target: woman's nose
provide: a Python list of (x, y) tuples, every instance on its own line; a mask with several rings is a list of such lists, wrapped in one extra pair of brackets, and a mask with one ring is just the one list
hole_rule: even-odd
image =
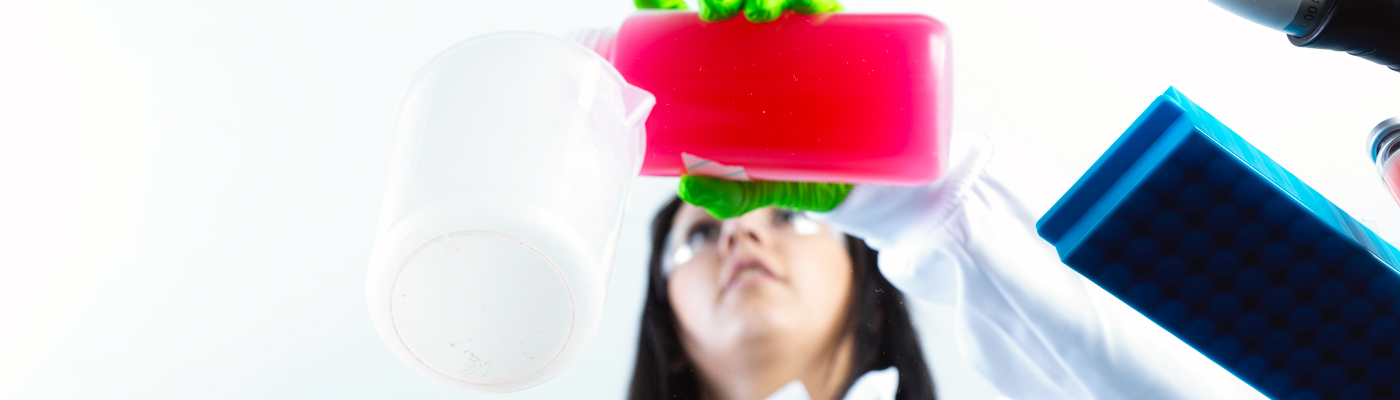
[(738, 250), (746, 242), (752, 246), (764, 246), (770, 241), (771, 237), (764, 219), (760, 216), (754, 214), (764, 214), (760, 211), (751, 212), (741, 217), (725, 220), (720, 239), (723, 253), (728, 254)]

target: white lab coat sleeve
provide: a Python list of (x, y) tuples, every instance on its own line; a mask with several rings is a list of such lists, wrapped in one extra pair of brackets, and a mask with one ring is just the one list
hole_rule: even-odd
[(929, 185), (914, 187), (857, 185), (838, 209), (813, 215), (859, 237), (881, 252), (878, 261), (882, 273), (906, 295), (954, 305), (957, 343), (964, 356), (1004, 394), (1016, 400), (1052, 399), (1264, 399), (1261, 394), (1062, 263), (1053, 247), (1038, 236), (1033, 225), (1070, 186), (1035, 156), (1007, 139), (984, 135), (954, 135), (945, 175)]

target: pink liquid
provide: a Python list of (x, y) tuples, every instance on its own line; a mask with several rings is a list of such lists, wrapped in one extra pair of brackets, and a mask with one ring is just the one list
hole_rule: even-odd
[(685, 173), (682, 151), (724, 164), (743, 166), (752, 179), (917, 185), (936, 179), (944, 169), (950, 121), (949, 50), (945, 25), (927, 16), (908, 14), (863, 14), (841, 13), (808, 16), (789, 13), (772, 23), (756, 24), (739, 17), (716, 23), (702, 22), (694, 12), (639, 13), (625, 21), (618, 33), (612, 57), (615, 66), (629, 82), (654, 94), (658, 101), (646, 124), (647, 149), (642, 174), (671, 177)]

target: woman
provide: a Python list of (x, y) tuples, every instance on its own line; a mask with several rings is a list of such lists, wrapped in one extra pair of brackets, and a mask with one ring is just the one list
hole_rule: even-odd
[[(796, 297), (826, 307), (828, 312), (808, 315), (780, 307), (782, 300), (724, 303), (726, 292), (716, 287), (745, 263), (744, 250), (765, 239), (765, 232), (789, 232), (805, 263), (765, 263), (775, 278), (794, 265), (804, 270), (839, 270), (843, 263), (816, 262), (835, 258), (850, 263), (852, 289), (875, 281), (876, 289), (853, 289), (835, 296), (863, 307), (872, 300), (885, 314), (849, 307), (851, 319), (877, 318), (873, 332), (905, 339), (876, 340), (882, 346), (917, 349), (899, 296), (910, 296), (954, 306), (953, 328), (964, 357), (1005, 396), (1014, 399), (1263, 399), (1262, 395), (1060, 262), (1053, 247), (1035, 235), (1034, 224), (1065, 188), (1028, 150), (992, 135), (953, 135), (948, 168), (940, 179), (921, 187), (858, 185), (830, 212), (804, 214), (829, 226), (768, 207), (719, 224), (718, 236), (702, 209), (674, 202), (656, 217), (649, 289), (631, 398), (763, 398), (786, 380), (798, 380), (815, 399), (841, 399), (844, 387), (863, 392), (886, 365), (895, 366), (899, 380), (896, 398), (932, 398), (932, 386), (910, 382), (910, 373), (926, 373), (922, 362), (904, 367), (917, 350), (861, 350), (863, 322), (856, 322), (853, 350), (846, 350), (830, 320), (836, 307), (818, 297)], [(764, 346), (781, 346), (779, 354), (796, 354), (805, 371), (766, 372)], [(849, 233), (849, 258), (833, 256), (835, 239), (816, 240), (833, 229)], [(886, 361), (844, 363), (840, 357), (861, 358), (863, 354), (899, 355)], [(778, 286), (761, 280), (765, 271), (757, 271), (759, 282), (745, 288), (759, 293)], [(710, 284), (712, 308), (706, 308), (704, 293), (688, 284)], [(765, 339), (752, 324), (765, 323), (778, 338)], [(729, 240), (739, 245), (736, 259), (723, 259)], [(845, 282), (838, 279), (818, 286), (832, 293)], [(842, 378), (828, 379), (815, 372), (829, 373)], [(775, 226), (759, 229), (764, 220)], [(792, 323), (790, 317), (812, 319)]]
[[(885, 366), (893, 366), (898, 376), (897, 398), (932, 398), (932, 385), (914, 339), (899, 293), (955, 306), (953, 325), (963, 354), (1003, 395), (1015, 399), (1260, 399), (1264, 396), (1060, 262), (1055, 249), (1035, 234), (1035, 222), (1067, 188), (1033, 153), (994, 136), (954, 134), (949, 148), (949, 167), (939, 179), (921, 188), (859, 185), (810, 209), (825, 211), (810, 215), (853, 235), (845, 240), (849, 257), (839, 257), (833, 243), (799, 235), (798, 231), (832, 232), (832, 228), (771, 209), (761, 209), (700, 231), (684, 230), (700, 211), (674, 201), (656, 217), (649, 289), (631, 395), (633, 399), (670, 398), (780, 398), (802, 388), (815, 399), (833, 399), (879, 386)], [(786, 8), (807, 13), (842, 9), (834, 0), (700, 0), (701, 17), (716, 22), (742, 12), (753, 22), (769, 21)], [(726, 186), (683, 177), (680, 192), (701, 203), (720, 198), (720, 210), (731, 210), (732, 193), (709, 197), (707, 191)], [(786, 258), (756, 250), (746, 258), (747, 244), (778, 244), (764, 229), (796, 237)], [(681, 0), (633, 0), (641, 8), (686, 8)], [(754, 206), (753, 197), (740, 196), (741, 210)], [(806, 282), (806, 275), (824, 271), (826, 278)], [(731, 285), (729, 278), (742, 275), (746, 280)]]
[(860, 240), (788, 210), (765, 208), (735, 218), (719, 221), (704, 210), (674, 198), (654, 219), (649, 285), (630, 397), (634, 399), (748, 399), (798, 397), (803, 390), (813, 399), (867, 398), (934, 399), (933, 384), (901, 294), (875, 268), (877, 253)]

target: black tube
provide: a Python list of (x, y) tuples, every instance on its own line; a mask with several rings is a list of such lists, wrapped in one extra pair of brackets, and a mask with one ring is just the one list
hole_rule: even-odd
[(1342, 51), (1386, 66), (1395, 71), (1400, 71), (1400, 0), (1332, 0), (1318, 26), (1310, 33), (1301, 37), (1288, 34), (1288, 38), (1294, 46)]

